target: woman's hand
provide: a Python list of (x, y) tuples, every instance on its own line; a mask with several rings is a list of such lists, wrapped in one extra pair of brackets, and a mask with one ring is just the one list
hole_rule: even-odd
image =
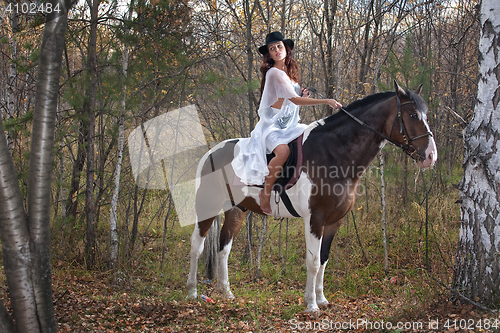
[(300, 97), (304, 97), (306, 98), (310, 97), (310, 91), (306, 88), (302, 88), (301, 90)]
[(328, 99), (327, 102), (327, 104), (331, 106), (333, 109), (338, 110), (342, 108), (342, 104), (337, 101), (334, 99)]

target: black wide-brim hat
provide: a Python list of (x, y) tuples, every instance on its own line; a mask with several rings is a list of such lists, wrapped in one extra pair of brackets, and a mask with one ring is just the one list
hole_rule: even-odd
[(289, 39), (284, 39), (284, 38), (281, 32), (274, 31), (276, 32), (269, 33), (266, 37), (266, 44), (262, 46), (258, 49), (260, 53), (264, 55), (264, 54), (268, 53), (268, 45), (281, 41), (286, 45), (288, 45), (292, 50), (294, 46), (294, 44), (293, 40)]

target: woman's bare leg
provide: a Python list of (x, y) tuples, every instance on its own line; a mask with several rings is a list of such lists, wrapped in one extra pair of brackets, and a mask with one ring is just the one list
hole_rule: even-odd
[(276, 155), (271, 160), (268, 165), (269, 173), (265, 178), (264, 188), (259, 194), (260, 202), (260, 206), (264, 213), (271, 214), (272, 212), (270, 205), (270, 198), (272, 187), (276, 181), (279, 176), (284, 164), (289, 156), (290, 151), (288, 145), (284, 144), (279, 144), (272, 152)]

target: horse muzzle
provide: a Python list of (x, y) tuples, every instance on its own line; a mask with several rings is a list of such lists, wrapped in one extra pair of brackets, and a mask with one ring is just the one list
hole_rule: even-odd
[(421, 168), (428, 168), (434, 166), (435, 162), (436, 162), (438, 157), (438, 153), (436, 145), (433, 137), (429, 137), (429, 143), (425, 151), (423, 158), (419, 160), (415, 160), (417, 161), (417, 165)]

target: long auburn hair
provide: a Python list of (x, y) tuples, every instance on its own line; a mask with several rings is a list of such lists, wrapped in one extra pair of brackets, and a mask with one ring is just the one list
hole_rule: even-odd
[[(292, 49), (288, 45), (284, 44), (287, 54), (285, 60), (286, 72), (292, 81), (300, 83), (299, 67), (297, 63), (294, 59)], [(261, 83), (261, 87), (260, 91), (263, 92), (266, 80), (266, 74), (269, 69), (274, 66), (274, 61), (271, 57), (269, 51), (263, 55), (262, 62), (260, 69), (262, 76)]]

